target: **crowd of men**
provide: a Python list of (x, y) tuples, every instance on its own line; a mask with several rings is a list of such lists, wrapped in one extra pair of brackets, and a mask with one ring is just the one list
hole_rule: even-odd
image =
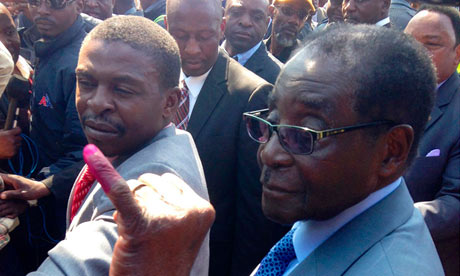
[(0, 275), (220, 275), (459, 275), (460, 271), (460, 17), (458, 7), (423, 5), (402, 0), (241, 0), (27, 0), (0, 2)]

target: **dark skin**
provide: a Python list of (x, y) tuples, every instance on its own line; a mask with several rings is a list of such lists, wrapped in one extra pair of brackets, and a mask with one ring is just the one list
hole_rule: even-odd
[(116, 208), (114, 218), (118, 226), (119, 237), (115, 245), (110, 270), (110, 276), (135, 275), (189, 275), (195, 259), (203, 241), (215, 217), (215, 212), (211, 204), (200, 197), (185, 183), (174, 174), (165, 174), (161, 176), (150, 174), (144, 174), (137, 180), (131, 180), (127, 183), (114, 169), (99, 150), (92, 154), (86, 147), (84, 151), (85, 160), (93, 173)]
[[(304, 25), (307, 19), (307, 17), (311, 9), (307, 7), (305, 1), (299, 0), (292, 0), (290, 1), (284, 1), (280, 2), (279, 6), (285, 6), (289, 8), (294, 11), (304, 10), (304, 16), (300, 17), (295, 11), (292, 15), (287, 15), (283, 13), (281, 7), (276, 7), (272, 4), (269, 8), (270, 15), (273, 20), (272, 25), (273, 25), (271, 37), (272, 37), (269, 50), (273, 55), (277, 56), (286, 48), (292, 46), (296, 39), (298, 34)], [(288, 40), (290, 45), (287, 47)]]
[[(218, 55), (218, 47), (223, 35), (223, 31), (225, 28), (225, 20), (222, 20), (221, 7), (217, 8), (213, 5), (204, 1), (191, 0), (187, 1), (175, 0), (170, 2), (174, 8), (169, 9), (165, 23), (168, 31), (174, 38), (179, 46), (183, 72), (188, 76), (199, 76), (207, 72), (216, 62)], [(195, 19), (200, 17), (200, 21)]]
[[(98, 39), (90, 42), (82, 49), (77, 70), (77, 84), (76, 103), (85, 133), (89, 142), (100, 146), (105, 155), (114, 158), (132, 154), (142, 147), (170, 122), (176, 110), (180, 91), (178, 88), (162, 89), (158, 84), (158, 75), (150, 60), (145, 58), (144, 54), (123, 43), (106, 43)], [(0, 199), (17, 199), (28, 200), (37, 199), (50, 194), (49, 189), (41, 182), (31, 180), (20, 176), (0, 174), (6, 184), (14, 189), (0, 193)], [(116, 58), (112, 58), (114, 50), (118, 53)]]
[(225, 11), (226, 27), (225, 31), (226, 43), (225, 48), (230, 56), (245, 52), (253, 47), (262, 40), (266, 32), (269, 21), (268, 10), (269, 4), (267, 0), (228, 0)]
[[(258, 155), (262, 165), (261, 181), (263, 185), (262, 207), (266, 216), (279, 223), (289, 224), (301, 220), (311, 219), (322, 220), (330, 218), (362, 200), (371, 193), (393, 182), (402, 174), (413, 137), (413, 129), (406, 125), (398, 125), (371, 142), (364, 130), (357, 130), (315, 141), (313, 153), (309, 155), (297, 155), (287, 152), (280, 144), (275, 133), (267, 143), (260, 146)], [(338, 72), (333, 71), (340, 66), (334, 60), (302, 55), (285, 70), (275, 88), (274, 99), (271, 103), (271, 112), (267, 120), (275, 124), (297, 125), (317, 130), (348, 126), (369, 121), (361, 119), (353, 110), (354, 98), (351, 84)], [(311, 60), (306, 67), (304, 60)]]

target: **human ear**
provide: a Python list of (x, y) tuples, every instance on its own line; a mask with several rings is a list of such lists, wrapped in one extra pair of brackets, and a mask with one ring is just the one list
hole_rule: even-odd
[(164, 92), (164, 100), (165, 98), (163, 109), (163, 117), (165, 118), (169, 118), (173, 119), (176, 113), (179, 104), (179, 100), (181, 95), (181, 90), (177, 87), (169, 89), (168, 90)]
[(77, 0), (75, 1), (76, 3), (76, 9), (79, 15), (83, 10), (84, 8), (84, 5), (83, 0)]
[(384, 141), (385, 145), (383, 151), (383, 156), (381, 165), (380, 170), (380, 176), (383, 178), (390, 178), (394, 180), (401, 175), (406, 167), (408, 156), (410, 152), (414, 137), (414, 132), (411, 126), (406, 124), (405, 124), (395, 126), (390, 129), (385, 136)]
[(382, 15), (384, 15), (388, 16), (388, 12), (390, 7), (391, 1), (392, 0), (383, 0), (382, 3)]
[(458, 66), (460, 62), (460, 44), (456, 46), (455, 49), (456, 54), (454, 60), (455, 64)]

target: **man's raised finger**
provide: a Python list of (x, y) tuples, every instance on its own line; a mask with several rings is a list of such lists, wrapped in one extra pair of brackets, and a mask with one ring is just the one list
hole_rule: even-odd
[(111, 163), (95, 145), (90, 144), (85, 147), (83, 151), (83, 157), (91, 173), (101, 185), (104, 191), (116, 208), (122, 218), (128, 218), (133, 219), (141, 214), (141, 210), (133, 196), (129, 187), (125, 180), (123, 179), (113, 167)]

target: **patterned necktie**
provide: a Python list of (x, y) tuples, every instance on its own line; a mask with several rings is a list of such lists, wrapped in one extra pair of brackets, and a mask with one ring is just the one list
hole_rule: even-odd
[(291, 229), (269, 252), (264, 258), (261, 263), (255, 275), (256, 276), (278, 276), (283, 274), (291, 261), (296, 257), (293, 244), (293, 235), (296, 229)]
[(177, 128), (185, 130), (187, 127), (189, 119), (189, 107), (190, 103), (189, 94), (189, 90), (184, 80), (182, 80), (181, 96), (180, 97), (179, 101), (179, 105), (175, 115), (174, 122)]
[(93, 184), (95, 180), (95, 178), (90, 172), (87, 165), (83, 168), (83, 172), (77, 181), (71, 208), (71, 214), (70, 221), (73, 221), (72, 220), (77, 213), (84, 200), (86, 196)]

